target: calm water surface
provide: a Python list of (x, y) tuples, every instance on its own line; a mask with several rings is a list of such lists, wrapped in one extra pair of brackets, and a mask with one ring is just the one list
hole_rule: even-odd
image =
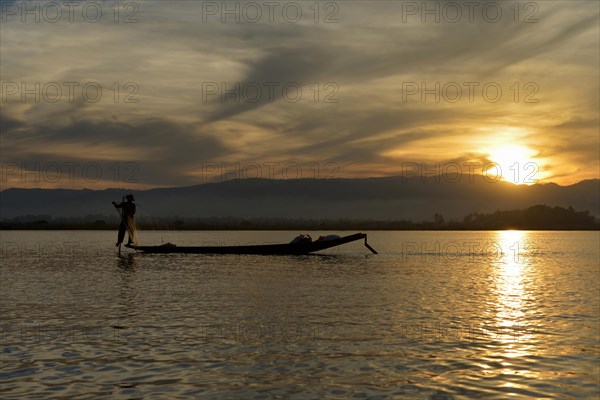
[[(599, 397), (600, 232), (369, 232), (369, 243), (381, 253), (373, 256), (359, 241), (314, 256), (136, 255), (115, 256), (115, 232), (62, 231), (1, 232), (1, 398), (69, 398), (311, 398), (442, 398), (595, 398)], [(268, 243), (291, 240), (298, 232), (154, 232), (141, 232), (140, 239), (148, 245), (169, 241), (189, 245)]]

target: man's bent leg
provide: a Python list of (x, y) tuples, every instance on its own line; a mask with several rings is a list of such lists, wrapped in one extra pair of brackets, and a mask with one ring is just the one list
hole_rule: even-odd
[(116, 246), (119, 246), (123, 241), (125, 235), (126, 229), (125, 223), (122, 221), (119, 227), (118, 236), (118, 240)]

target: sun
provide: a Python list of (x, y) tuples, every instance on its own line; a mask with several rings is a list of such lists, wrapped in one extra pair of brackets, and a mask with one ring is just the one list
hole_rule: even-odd
[(526, 146), (520, 145), (502, 145), (486, 151), (491, 162), (486, 169), (486, 175), (490, 177), (496, 176), (500, 179), (517, 184), (525, 184), (529, 185), (537, 183), (539, 178), (538, 173), (540, 169), (538, 164), (534, 159), (536, 152)]

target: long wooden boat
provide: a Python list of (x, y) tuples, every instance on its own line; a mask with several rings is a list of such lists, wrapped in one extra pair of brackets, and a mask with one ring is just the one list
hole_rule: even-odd
[(127, 246), (133, 249), (145, 253), (150, 253), (167, 254), (176, 253), (199, 254), (244, 254), (267, 255), (302, 255), (312, 253), (344, 244), (363, 239), (366, 247), (375, 254), (377, 253), (367, 242), (367, 234), (360, 233), (355, 234), (329, 240), (320, 240), (308, 242), (281, 244), (251, 245), (239, 246), (178, 246), (171, 244), (167, 244), (155, 246)]

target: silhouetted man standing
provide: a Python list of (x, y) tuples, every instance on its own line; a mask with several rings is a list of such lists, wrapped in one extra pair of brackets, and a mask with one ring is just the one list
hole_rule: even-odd
[(121, 216), (121, 222), (119, 228), (118, 236), (118, 240), (116, 244), (117, 247), (121, 245), (123, 241), (126, 230), (128, 233), (128, 243), (125, 245), (128, 246), (135, 244), (135, 231), (134, 216), (136, 211), (136, 207), (134, 203), (134, 197), (131, 193), (125, 196), (126, 202), (124, 201), (118, 204), (113, 201), (112, 204), (116, 207), (119, 212)]

